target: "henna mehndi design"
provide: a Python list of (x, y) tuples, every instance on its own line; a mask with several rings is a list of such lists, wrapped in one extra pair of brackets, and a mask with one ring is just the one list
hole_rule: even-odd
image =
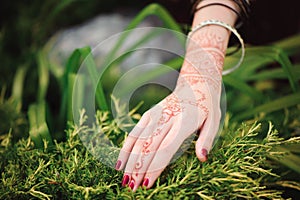
[(172, 117), (177, 115), (183, 111), (183, 108), (181, 107), (179, 99), (173, 94), (172, 94), (168, 96), (163, 103), (163, 107), (161, 119), (160, 117), (158, 124), (160, 126), (168, 122)]
[(156, 130), (150, 135), (144, 143), (141, 152), (142, 152), (137, 161), (135, 167), (137, 171), (135, 175), (138, 176), (138, 170), (142, 168), (146, 156), (150, 154), (150, 149), (155, 137), (160, 135), (165, 124), (169, 122), (172, 117), (176, 116), (184, 111), (183, 105), (186, 104), (194, 106), (202, 110), (206, 117), (209, 113), (209, 109), (202, 103), (206, 100), (205, 94), (199, 90), (202, 83), (212, 87), (216, 90), (220, 87), (225, 50), (226, 46), (223, 38), (216, 35), (216, 34), (206, 31), (207, 32), (195, 33), (194, 36), (199, 43), (189, 44), (187, 52), (185, 62), (181, 70), (177, 85), (178, 89), (186, 85), (186, 84), (193, 89), (196, 99), (190, 99), (188, 98), (180, 99), (173, 93), (167, 97), (162, 103), (162, 107), (161, 116), (158, 122)]
[(181, 70), (180, 75), (178, 82), (180, 88), (186, 83), (191, 86), (195, 86), (200, 87), (200, 84), (207, 84), (216, 90), (220, 88), (220, 86), (222, 75), (222, 71), (224, 59), (224, 54), (225, 48), (223, 39), (219, 37), (214, 33), (210, 33), (206, 31), (195, 35), (200, 43), (193, 43), (188, 46), (188, 50), (186, 56), (185, 62)]
[(142, 166), (146, 156), (150, 154), (150, 150), (149, 148), (153, 141), (154, 137), (160, 135), (163, 125), (167, 123), (171, 118), (177, 115), (183, 111), (184, 107), (181, 105), (185, 104), (183, 103), (198, 107), (199, 108), (205, 113), (205, 116), (207, 116), (209, 111), (207, 107), (202, 104), (202, 102), (206, 100), (205, 94), (199, 90), (195, 90), (196, 96), (200, 98), (193, 100), (185, 99), (181, 100), (174, 94), (169, 95), (162, 104), (163, 106), (162, 112), (162, 116), (159, 120), (158, 123), (158, 127), (147, 139), (144, 143), (143, 145), (142, 152), (137, 161), (135, 167), (136, 171), (143, 167)]
[[(193, 41), (198, 41), (194, 43), (197, 44), (202, 48), (207, 48), (205, 47), (212, 48), (216, 48), (220, 50), (225, 54), (226, 46), (226, 42), (224, 42), (224, 38), (218, 35), (214, 32), (209, 30), (204, 31), (198, 32), (193, 34)], [(194, 49), (196, 45), (191, 45), (191, 48), (193, 49), (188, 49), (188, 51)]]

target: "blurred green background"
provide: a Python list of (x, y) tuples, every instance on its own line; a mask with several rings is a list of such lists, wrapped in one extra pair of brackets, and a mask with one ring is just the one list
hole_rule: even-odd
[[(6, 97), (10, 96), (9, 91), (11, 91), (13, 76), (20, 65), (35, 65), (33, 55), (39, 48), (41, 48), (54, 33), (61, 29), (77, 25), (100, 14), (114, 12), (119, 12), (123, 14), (136, 12), (152, 2), (157, 2), (164, 6), (179, 23), (190, 24), (192, 16), (190, 12), (191, 4), (189, 0), (171, 0), (149, 1), (141, 1), (135, 0), (131, 1), (103, 0), (99, 1), (95, 0), (70, 0), (60, 1), (56, 0), (52, 1), (48, 0), (42, 2), (37, 0), (27, 1), (16, 0), (14, 1), (3, 0), (0, 4), (0, 55), (1, 59), (0, 78), (0, 87), (7, 87)], [(243, 26), (240, 31), (246, 43), (257, 45), (266, 44), (283, 38), (298, 33), (300, 29), (300, 15), (296, 0), (291, 0), (285, 3), (277, 0), (270, 2), (265, 0), (255, 1), (252, 6), (252, 13), (248, 23)], [(30, 101), (34, 92), (28, 86), (27, 90), (25, 100)], [(27, 81), (35, 81), (28, 77)], [(33, 69), (32, 74), (37, 73)], [(31, 86), (30, 82), (26, 85)]]

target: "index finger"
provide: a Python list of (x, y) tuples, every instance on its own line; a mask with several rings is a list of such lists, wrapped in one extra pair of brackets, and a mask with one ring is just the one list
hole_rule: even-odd
[(137, 138), (139, 138), (140, 135), (147, 126), (150, 120), (149, 114), (148, 110), (147, 112), (145, 112), (140, 120), (129, 134), (127, 138), (126, 138), (122, 148), (121, 149), (115, 167), (116, 170), (120, 170), (124, 169), (126, 163), (129, 157), (131, 150), (132, 152), (133, 147), (136, 142)]

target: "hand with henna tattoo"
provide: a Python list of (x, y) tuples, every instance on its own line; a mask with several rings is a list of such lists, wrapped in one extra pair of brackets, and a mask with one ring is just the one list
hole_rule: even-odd
[[(193, 34), (189, 41), (183, 65), (180, 72), (175, 90), (168, 96), (159, 103), (143, 114), (141, 119), (127, 137), (121, 150), (116, 165), (116, 170), (125, 170), (122, 182), (123, 187), (127, 185), (134, 191), (140, 186), (150, 188), (158, 177), (169, 163), (176, 152), (184, 141), (195, 132), (199, 131), (200, 133), (196, 143), (196, 154), (201, 162), (206, 161), (208, 153), (211, 149), (218, 130), (221, 116), (220, 102), (224, 56), (230, 33), (222, 27), (211, 25), (201, 29)], [(207, 18), (222, 19), (229, 24), (234, 24), (236, 16), (224, 8), (220, 7), (212, 8), (209, 12), (209, 7), (203, 11), (204, 16), (200, 13), (195, 15), (194, 21), (195, 25)], [(236, 6), (230, 1), (224, 1), (230, 6)]]

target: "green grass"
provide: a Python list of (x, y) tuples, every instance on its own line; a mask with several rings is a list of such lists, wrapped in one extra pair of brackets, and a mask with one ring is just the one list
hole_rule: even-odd
[[(79, 138), (79, 135), (90, 135), (92, 131), (97, 135), (98, 128), (91, 129), (84, 125), (85, 116), (81, 113), (81, 126), (74, 126), (67, 130), (68, 138), (66, 142), (56, 143), (51, 147), (45, 140), (43, 148), (37, 149), (30, 138), (21, 140), (14, 145), (9, 141), (9, 137), (1, 143), (1, 176), (0, 199), (14, 199), (18, 198), (25, 199), (33, 198), (42, 199), (129, 199), (137, 198), (142, 199), (235, 199), (243, 198), (250, 199), (258, 199), (265, 198), (269, 199), (280, 198), (285, 188), (293, 187), (300, 190), (299, 183), (284, 179), (272, 169), (272, 163), (267, 157), (279, 159), (283, 158), (285, 154), (278, 149), (282, 144), (287, 146), (300, 143), (300, 137), (289, 140), (284, 140), (278, 137), (278, 133), (273, 129), (271, 123), (266, 132), (261, 131), (260, 124), (252, 123), (239, 125), (235, 124), (228, 126), (223, 130), (222, 137), (217, 144), (218, 148), (214, 148), (207, 162), (201, 164), (195, 155), (193, 145), (178, 160), (167, 167), (152, 189), (146, 190), (141, 188), (134, 193), (121, 186), (122, 173), (115, 170), (105, 165), (88, 151)], [(101, 121), (106, 118), (98, 117), (100, 124), (105, 123), (101, 128), (106, 135), (111, 129), (113, 122)], [(116, 147), (107, 147), (105, 151), (109, 153), (110, 159), (115, 162), (117, 151)], [(262, 134), (266, 136), (259, 141), (256, 136)], [(95, 144), (95, 151), (100, 147)], [(98, 115), (103, 116), (104, 113)]]

